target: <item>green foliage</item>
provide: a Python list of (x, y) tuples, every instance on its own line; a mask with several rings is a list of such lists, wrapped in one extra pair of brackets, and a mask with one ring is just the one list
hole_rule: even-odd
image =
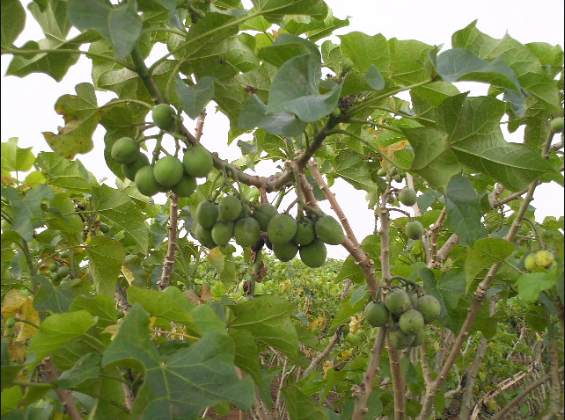
[[(26, 13), (19, 1), (2, 1), (1, 53), (13, 56), (6, 74), (21, 77), (41, 72), (60, 82), (85, 51), (92, 62), (92, 80), (59, 97), (54, 109), (65, 121), (58, 133), (42, 133), (54, 152), (35, 155), (12, 138), (2, 143), (2, 416), (17, 418), (65, 417), (56, 389), (68, 390), (80, 414), (93, 419), (197, 419), (211, 406), (221, 415), (234, 410), (269, 410), (272, 418), (345, 420), (354, 417), (445, 417), (453, 391), (465, 386), (459, 376), (480, 360), (472, 401), (483, 399), (487, 389), (510, 377), (530, 378), (536, 354), (535, 369), (549, 372), (563, 366), (563, 353), (551, 348), (563, 344), (563, 218), (538, 221), (530, 200), (538, 183), (562, 183), (563, 147), (552, 138), (563, 131), (563, 48), (540, 42), (524, 45), (508, 35), (498, 40), (478, 31), (476, 21), (453, 35), (451, 48), (444, 50), (422, 42), (354, 32), (338, 36), (338, 45), (326, 38), (349, 23), (334, 16), (322, 0), (253, 0), (249, 11), (237, 0), (206, 2), (162, 1), (34, 1), (28, 7), (45, 38), (14, 47), (26, 24)], [(322, 177), (330, 189), (341, 180), (364, 192), (377, 221), (375, 231), (359, 240), (343, 230), (354, 215), (341, 215), (337, 198), (317, 181)], [(186, 116), (199, 122), (212, 101), (231, 123), (225, 142), (239, 146), (242, 156), (231, 163), (218, 154), (221, 144), (192, 134)], [(90, 153), (97, 127), (104, 127), (105, 161), (118, 179), (116, 189), (98, 181), (75, 156)], [(560, 396), (544, 383), (549, 402), (532, 399), (520, 407), (522, 418), (539, 416), (528, 407), (545, 407), (546, 415)], [(504, 406), (521, 392), (519, 381), (476, 408)], [(453, 82), (485, 82), (490, 88), (484, 97), (461, 93)], [(343, 262), (327, 258), (327, 245), (343, 245), (350, 255)], [(49, 357), (60, 377), (47, 383), (35, 368), (46, 370)], [(504, 123), (512, 134), (523, 129), (524, 142), (507, 141), (501, 128)], [(281, 165), (265, 177), (256, 170), (263, 161)], [(367, 369), (377, 360), (378, 381), (366, 385)], [(340, 220), (322, 213), (318, 201), (327, 200)], [(151, 196), (172, 191), (165, 204), (155, 204)], [(475, 359), (482, 340), (488, 340), (482, 360)], [(380, 331), (398, 354), (379, 344)], [(114, 96), (100, 105), (99, 90)], [(361, 386), (368, 394), (366, 403), (359, 398)], [(165, 45), (167, 52), (158, 57), (158, 44)], [(81, 33), (68, 40), (71, 29)]]

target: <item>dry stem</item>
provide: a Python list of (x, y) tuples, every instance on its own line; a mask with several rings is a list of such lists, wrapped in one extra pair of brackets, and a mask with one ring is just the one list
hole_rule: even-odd
[[(71, 393), (71, 391), (55, 388), (54, 390), (70, 418), (73, 420), (81, 420), (83, 419), (78, 410), (75, 404), (74, 398)], [(51, 383), (59, 378), (59, 374), (56, 372), (50, 356), (43, 359), (42, 363), (44, 370), (46, 376)]]

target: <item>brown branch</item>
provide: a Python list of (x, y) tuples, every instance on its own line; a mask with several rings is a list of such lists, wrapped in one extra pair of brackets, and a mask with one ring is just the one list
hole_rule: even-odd
[(425, 339), (424, 342), (420, 345), (419, 350), (420, 362), (422, 369), (423, 376), (426, 387), (430, 384), (431, 384), (433, 380), (431, 370), (429, 366), (428, 359), (426, 352), (426, 348)]
[[(509, 403), (498, 412), (493, 418), (493, 420), (502, 420), (509, 411), (514, 407), (522, 400), (531, 392), (551, 379), (549, 374), (543, 377), (532, 383), (526, 388), (517, 396)], [(558, 374), (563, 374), (564, 368), (562, 367), (558, 369)]]
[(118, 303), (118, 304), (123, 311), (124, 315), (127, 315), (131, 309), (131, 305), (127, 302), (127, 297), (123, 289), (120, 285), (117, 285), (115, 296)]
[(549, 414), (550, 418), (557, 418), (557, 414), (561, 407), (561, 403), (560, 399), (561, 393), (561, 383), (559, 379), (559, 374), (558, 370), (559, 366), (559, 355), (556, 338), (554, 336), (550, 338), (549, 346), (550, 366), (549, 371), (551, 381), (550, 394), (550, 412)]
[[(69, 390), (64, 390), (56, 388), (54, 390), (70, 418), (73, 420), (83, 420), (75, 404), (74, 398)], [(53, 364), (50, 355), (49, 357), (44, 358), (42, 362), (45, 374), (49, 381), (52, 382), (58, 379), (59, 375), (56, 371)]]
[[(491, 203), (493, 208), (500, 207), (511, 201), (512, 201), (520, 197), (526, 193), (527, 193), (529, 188), (518, 192), (514, 193), (507, 197), (503, 199), (501, 199), (493, 203)], [(542, 183), (540, 181), (540, 183), (538, 185)]]
[(330, 353), (333, 348), (338, 341), (341, 335), (341, 331), (344, 324), (342, 324), (337, 330), (324, 350), (321, 354), (314, 358), (308, 368), (304, 370), (303, 375), (302, 373), (302, 378), (306, 378), (310, 370), (315, 370), (321, 361), (325, 359)]
[(391, 371), (391, 376), (393, 387), (394, 413), (394, 420), (406, 420), (406, 388), (404, 379), (402, 373), (400, 362), (400, 354), (392, 345), (390, 341), (389, 335), (387, 332), (387, 346), (389, 358), (389, 362)]
[(430, 245), (430, 252), (431, 258), (428, 262), (428, 268), (441, 268), (441, 261), (438, 255), (438, 242), (441, 228), (446, 217), (446, 207), (444, 206), (440, 215), (434, 225), (431, 227), (430, 232), (431, 237), (429, 247)]
[(373, 346), (370, 352), (370, 359), (368, 367), (364, 375), (363, 382), (359, 385), (354, 385), (352, 389), (355, 401), (352, 420), (363, 420), (365, 415), (368, 413), (367, 402), (371, 394), (374, 381), (380, 369), (379, 368), (386, 335), (386, 327), (379, 327)]
[(205, 119), (207, 115), (205, 108), (200, 114), (197, 119), (197, 121), (195, 133), (195, 138), (199, 143), (203, 134), (203, 130)]
[(475, 358), (471, 367), (467, 374), (465, 386), (461, 403), (461, 410), (459, 414), (459, 420), (467, 420), (469, 412), (471, 407), (471, 403), (476, 376), (477, 376), (485, 354), (488, 343), (488, 340), (483, 336), (481, 336), (480, 342), (476, 352)]
[(505, 186), (501, 184), (497, 184), (493, 191), (490, 195), (489, 197), (489, 201), (491, 205), (492, 208), (495, 208), (495, 204), (498, 202), (500, 195), (504, 192), (505, 188)]
[(163, 271), (161, 276), (157, 283), (158, 288), (162, 291), (168, 287), (175, 263), (175, 255), (177, 248), (178, 213), (179, 197), (175, 194), (171, 192), (170, 197), (170, 205), (169, 230), (169, 237), (167, 254), (163, 263)]

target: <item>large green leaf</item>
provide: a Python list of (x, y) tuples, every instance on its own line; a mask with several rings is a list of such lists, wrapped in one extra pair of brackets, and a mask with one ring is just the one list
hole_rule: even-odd
[(289, 385), (282, 388), (283, 396), (288, 408), (290, 420), (309, 420), (313, 419), (320, 420), (329, 420), (329, 414), (327, 410), (302, 391), (296, 385)]
[(90, 242), (86, 248), (86, 252), (89, 258), (89, 271), (98, 294), (113, 296), (115, 295), (118, 278), (121, 272), (121, 268), (126, 256), (126, 252), (123, 245), (118, 241), (102, 236), (95, 236)]
[(372, 65), (376, 67), (385, 78), (389, 77), (390, 73), (390, 51), (388, 42), (385, 37), (381, 34), (370, 36), (360, 32), (352, 32), (345, 35), (339, 36), (341, 43), (340, 47), (343, 54), (349, 58), (355, 65), (358, 70), (362, 72), (367, 72)]
[(489, 62), (481, 59), (473, 52), (464, 48), (454, 48), (441, 53), (437, 58), (436, 65), (436, 69), (440, 76), (447, 82), (464, 81), (478, 81), (519, 91), (521, 87), (519, 82), (514, 75), (514, 71), (507, 65), (501, 57)]
[(319, 94), (319, 82), (321, 74), (320, 56), (313, 54), (305, 54), (293, 58), (284, 63), (276, 74), (271, 87), (267, 112), (270, 113), (291, 112), (303, 121), (308, 122), (314, 122), (330, 114), (337, 105), (341, 90), (341, 84), (337, 85), (330, 91), (323, 95)]
[(73, 191), (91, 191), (92, 184), (96, 185), (95, 179), (84, 167), (80, 161), (70, 161), (53, 152), (41, 152), (37, 157), (36, 161), (46, 179), (46, 183), (62, 188)]
[(454, 33), (452, 37), (452, 44), (454, 48), (465, 48), (470, 50), (482, 59), (491, 60), (501, 57), (508, 66), (513, 69), (516, 77), (522, 87), (541, 101), (550, 112), (557, 112), (562, 109), (558, 87), (550, 75), (545, 71), (536, 55), (527, 47), (514, 39), (507, 34), (500, 40), (492, 38), (484, 34), (476, 28), (476, 20), (467, 27)]
[(431, 70), (423, 64), (428, 60), (428, 53), (433, 47), (419, 41), (413, 40), (400, 40), (393, 38), (388, 41), (390, 52), (390, 70), (389, 77), (393, 78), (395, 81), (407, 84), (411, 84), (425, 81), (431, 77)]
[(69, 19), (78, 29), (83, 30), (91, 29), (96, 31), (112, 43), (116, 57), (121, 58), (126, 56), (131, 52), (137, 41), (141, 33), (142, 25), (142, 19), (137, 13), (137, 2), (134, 0), (118, 6), (114, 6), (105, 0), (93, 0), (85, 2), (80, 0), (69, 0)]
[(352, 185), (357, 189), (361, 189), (367, 191), (372, 191), (376, 190), (376, 184), (372, 181), (371, 172), (369, 165), (360, 155), (349, 152), (342, 152), (336, 158), (335, 173)]
[(330, 14), (323, 20), (312, 20), (306, 21), (299, 18), (291, 20), (284, 25), (284, 30), (295, 35), (306, 34), (306, 35), (310, 41), (315, 42), (326, 37), (331, 35), (338, 29), (349, 25), (349, 20), (347, 19), (341, 20)]
[(71, 388), (75, 388), (86, 381), (92, 381), (98, 379), (100, 372), (100, 363), (102, 356), (98, 353), (88, 353), (82, 357), (71, 369), (62, 373), (54, 383), (60, 388), (66, 389)]
[(0, 365), (1, 379), (1, 388), (2, 392), (5, 388), (12, 386), (13, 382), (18, 376), (20, 371), (30, 364), (34, 362), (36, 359), (34, 355), (29, 356), (27, 360), (24, 364), (12, 364), (10, 361), (10, 357), (7, 339), (3, 338), (1, 340), (1, 361)]
[(453, 176), (449, 182), (445, 196), (447, 213), (447, 224), (451, 230), (460, 237), (460, 244), (464, 246), (468, 245), (472, 246), (476, 240), (486, 236), (489, 232), (481, 221), (482, 213), (480, 202), (482, 196), (478, 195), (469, 179), (462, 176)]
[(297, 56), (311, 53), (315, 56), (320, 56), (318, 48), (314, 43), (294, 35), (282, 33), (275, 40), (271, 45), (261, 48), (258, 53), (258, 58), (277, 67), (281, 67), (284, 63)]
[(291, 303), (274, 296), (267, 295), (235, 305), (230, 306), (234, 318), (229, 321), (228, 326), (230, 330), (240, 331), (242, 330), (250, 332), (254, 337), (265, 345), (269, 345), (283, 352), (291, 358), (296, 358), (298, 351), (298, 340), (296, 331), (291, 321), (290, 316), (294, 315), (294, 308)]
[(251, 95), (244, 104), (238, 119), (238, 127), (247, 130), (258, 127), (264, 130), (268, 133), (287, 137), (298, 136), (302, 133), (307, 124), (296, 117), (296, 116), (288, 112), (267, 113), (267, 106), (261, 101), (257, 95)]
[(84, 229), (84, 222), (75, 210), (75, 204), (71, 198), (72, 192), (66, 192), (64, 193), (56, 194), (54, 199), (49, 202), (49, 211), (44, 213), (45, 222), (49, 229), (59, 230), (72, 241), (75, 240), (75, 235), (78, 233), (82, 233)]
[(64, 158), (71, 159), (75, 157), (78, 152), (84, 154), (91, 151), (93, 147), (93, 143), (92, 136), (98, 125), (101, 115), (101, 111), (98, 107), (93, 85), (87, 83), (83, 83), (76, 86), (77, 95), (65, 95), (59, 98), (55, 105), (55, 109), (58, 114), (63, 115), (65, 122), (65, 127), (59, 129), (59, 133), (43, 132), (44, 137), (47, 142), (54, 151)]
[(327, 15), (328, 9), (325, 3), (320, 0), (251, 0), (256, 9), (261, 12), (262, 16), (268, 20), (272, 20), (276, 21), (282, 18), (286, 15), (309, 15), (318, 18), (323, 18)]
[(149, 235), (148, 228), (145, 222), (145, 218), (140, 210), (134, 203), (131, 198), (121, 191), (115, 190), (105, 185), (92, 188), (92, 210), (97, 212), (102, 219), (113, 225), (120, 230), (124, 230), (138, 248), (140, 252), (146, 254), (148, 249), (149, 241)]
[(180, 418), (190, 420), (196, 420), (205, 408), (226, 401), (234, 404), (243, 410), (249, 410), (255, 398), (253, 383), (250, 377), (239, 380), (234, 366), (235, 350), (233, 341), (228, 335), (215, 333), (208, 334), (190, 347), (178, 350), (169, 357), (161, 359), (156, 347), (151, 341), (149, 333), (150, 319), (148, 313), (139, 304), (135, 304), (121, 325), (118, 333), (106, 351), (102, 360), (102, 366), (114, 365), (131, 367), (133, 362), (144, 371), (145, 379), (132, 409), (132, 417), (149, 420)]
[(72, 339), (80, 336), (86, 333), (91, 327), (95, 325), (96, 321), (87, 311), (77, 311), (65, 313), (54, 314), (45, 319), (40, 325), (37, 334), (30, 340), (30, 350), (35, 352), (36, 360), (40, 361), (62, 345)]
[(176, 85), (175, 89), (180, 101), (183, 110), (191, 119), (196, 119), (198, 116), (214, 96), (214, 78), (209, 77), (205, 77), (199, 80), (197, 85), (189, 87), (179, 76), (176, 76)]
[(0, 34), (0, 45), (8, 47), (11, 47), (13, 43), (21, 32), (22, 32), (25, 26), (26, 16), (25, 10), (21, 4), (20, 0), (2, 0)]
[(61, 313), (68, 312), (74, 299), (81, 295), (89, 292), (90, 284), (82, 282), (79, 280), (73, 280), (55, 287), (46, 277), (37, 275), (35, 279), (40, 286), (34, 297), (34, 306), (37, 311), (50, 311), (53, 313)]
[(525, 303), (532, 304), (538, 300), (540, 293), (553, 287), (557, 281), (557, 276), (555, 272), (547, 271), (543, 272), (529, 273), (524, 274), (516, 281), (515, 285), (521, 298)]
[(467, 252), (467, 257), (465, 260), (465, 266), (467, 289), (468, 290), (478, 275), (482, 272), (489, 269), (492, 265), (503, 261), (513, 253), (514, 249), (514, 245), (504, 239), (498, 238), (485, 238), (477, 241)]
[(70, 306), (69, 311), (87, 310), (92, 315), (98, 317), (97, 327), (102, 328), (116, 324), (118, 319), (118, 315), (115, 302), (111, 297), (105, 295), (91, 296), (83, 296), (76, 297)]
[(1, 167), (3, 171), (13, 172), (15, 171), (26, 172), (31, 169), (35, 161), (35, 157), (31, 151), (32, 148), (20, 148), (17, 146), (18, 138), (13, 137), (6, 142), (1, 142)]

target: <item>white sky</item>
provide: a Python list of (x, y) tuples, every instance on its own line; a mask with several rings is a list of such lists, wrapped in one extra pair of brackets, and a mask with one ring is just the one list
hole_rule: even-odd
[[(564, 0), (541, 0), (535, 3), (530, 0), (476, 0), (472, 2), (447, 0), (424, 1), (418, 0), (391, 1), (369, 0), (325, 0), (337, 18), (350, 17), (350, 26), (339, 30), (336, 34), (360, 31), (371, 35), (382, 33), (386, 38), (413, 39), (450, 48), (452, 34), (478, 18), (478, 29), (495, 38), (502, 38), (506, 32), (522, 43), (537, 42), (564, 45)], [(11, 59), (9, 55), (1, 55), (2, 78), (1, 101), (1, 140), (6, 141), (12, 137), (18, 137), (20, 147), (33, 147), (34, 153), (50, 150), (41, 133), (45, 131), (57, 132), (59, 125), (63, 125), (62, 117), (55, 113), (54, 104), (62, 94), (75, 94), (74, 85), (83, 82), (91, 82), (90, 71), (90, 61), (83, 56), (59, 84), (44, 74), (33, 74), (22, 79), (12, 76), (4, 77), (8, 65)], [(367, 207), (364, 192), (356, 190), (347, 183), (338, 181), (333, 189), (359, 240), (372, 233), (374, 226), (374, 215)], [(241, 156), (238, 146), (227, 147), (228, 120), (220, 115), (214, 115), (214, 108), (210, 105), (202, 143), (223, 157), (231, 160)], [(553, 183), (538, 187), (533, 205), (538, 208), (536, 219), (541, 220), (548, 215), (563, 216), (563, 189)], [(109, 178), (108, 184), (114, 186), (114, 176), (106, 166), (103, 156), (104, 140), (104, 129), (98, 128), (94, 135), (95, 147), (90, 154), (76, 156), (99, 178)], [(15, 42), (19, 47), (29, 40), (38, 40), (43, 37), (37, 24), (28, 16), (26, 29)], [(340, 246), (330, 246), (328, 250), (330, 257), (343, 258), (348, 254)], [(99, 97), (99, 104), (105, 103), (116, 95), (103, 93)], [(258, 166), (259, 175), (271, 175), (271, 170), (265, 171), (266, 166)], [(186, 118), (188, 128), (195, 126)], [(324, 210), (330, 212), (329, 208), (322, 206)]]

